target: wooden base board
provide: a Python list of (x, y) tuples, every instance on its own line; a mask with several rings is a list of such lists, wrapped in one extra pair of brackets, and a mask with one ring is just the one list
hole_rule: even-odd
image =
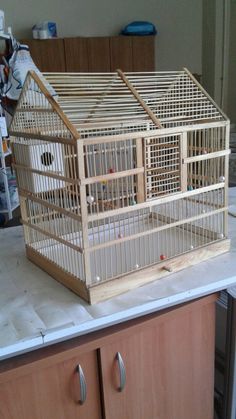
[(167, 260), (130, 274), (87, 288), (84, 283), (68, 273), (64, 272), (61, 268), (28, 246), (26, 246), (26, 253), (28, 258), (37, 265), (58, 281), (73, 291), (78, 295), (91, 304), (94, 304), (108, 299), (121, 294), (138, 287), (162, 278), (166, 276), (179, 271), (183, 269), (197, 264), (208, 259), (229, 251), (230, 247), (230, 239), (225, 239), (220, 241), (213, 243), (203, 247)]

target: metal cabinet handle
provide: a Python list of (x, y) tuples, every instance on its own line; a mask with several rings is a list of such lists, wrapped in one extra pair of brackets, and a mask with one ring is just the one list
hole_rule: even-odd
[(79, 404), (82, 405), (85, 403), (87, 395), (87, 386), (83, 370), (80, 364), (78, 364), (76, 368), (76, 372), (77, 372), (79, 377), (80, 395)]
[(121, 352), (117, 352), (116, 356), (116, 360), (118, 361), (119, 372), (120, 376), (120, 386), (118, 387), (118, 391), (122, 392), (125, 386), (126, 382), (126, 372), (124, 362), (120, 353)]

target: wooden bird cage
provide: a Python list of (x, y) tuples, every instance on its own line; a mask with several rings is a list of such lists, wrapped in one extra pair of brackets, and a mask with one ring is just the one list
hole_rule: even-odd
[(123, 73), (119, 70), (114, 73), (48, 73), (41, 77), (32, 72), (28, 74), (11, 126), (10, 132), (14, 150), (14, 161), (18, 183), (27, 254), (28, 258), (90, 303), (97, 302), (229, 250), (229, 241), (227, 237), (227, 202), (229, 135), (229, 121), (188, 70), (176, 72)]

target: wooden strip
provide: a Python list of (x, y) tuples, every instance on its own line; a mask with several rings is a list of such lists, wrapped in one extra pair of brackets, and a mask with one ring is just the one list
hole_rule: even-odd
[[(209, 238), (214, 241), (218, 239), (218, 233), (215, 232), (195, 225), (189, 224), (189, 222), (187, 218), (185, 219), (186, 223), (183, 224), (178, 226), (178, 228), (188, 231), (196, 235), (200, 235)], [(150, 218), (152, 218), (160, 220), (160, 221), (170, 225), (171, 228), (171, 224), (176, 222), (177, 220), (168, 216), (153, 212), (150, 214)], [(215, 211), (217, 211), (217, 213), (223, 212), (228, 210), (224, 207), (220, 207), (222, 208)], [(210, 213), (205, 213), (206, 217), (209, 215), (212, 216), (212, 212)]]
[(84, 282), (78, 278), (75, 277), (58, 266), (53, 262), (49, 260), (38, 252), (30, 247), (31, 246), (26, 246), (26, 254), (29, 260), (30, 260), (50, 275), (55, 279), (80, 296), (89, 302), (89, 295)]
[(34, 71), (30, 71), (29, 73), (36, 83), (51, 105), (52, 107), (58, 115), (72, 135), (72, 136), (75, 140), (79, 138), (79, 134), (78, 132), (71, 123), (66, 116), (58, 104), (49, 92), (41, 80), (38, 76)]
[(86, 145), (104, 143), (122, 140), (125, 141), (132, 139), (136, 139), (141, 137), (162, 136), (167, 136), (172, 134), (175, 135), (180, 135), (184, 132), (195, 131), (207, 129), (212, 128), (223, 127), (227, 125), (227, 121), (221, 121), (219, 122), (214, 122), (206, 124), (200, 124), (192, 125), (181, 127), (177, 127), (158, 129), (154, 129), (135, 132), (126, 133), (106, 136), (105, 135), (98, 137), (92, 137), (86, 138)]
[[(73, 143), (73, 142), (75, 140), (66, 138), (60, 137), (52, 137), (44, 134), (40, 132), (36, 133), (31, 133), (26, 131), (15, 131), (10, 129), (9, 132), (10, 137), (26, 138), (30, 139), (41, 140), (47, 142), (57, 143), (68, 144), (66, 145)], [(30, 146), (27, 144), (21, 144), (21, 146)]]
[(159, 120), (154, 114), (141, 97), (137, 91), (134, 87), (121, 70), (118, 69), (117, 72), (120, 77), (132, 93), (136, 99), (140, 104), (153, 122), (158, 128), (163, 128)]
[(39, 174), (39, 175), (55, 179), (66, 182), (66, 183), (78, 185), (79, 183), (79, 181), (75, 179), (71, 178), (68, 178), (64, 176), (58, 175), (56, 173), (48, 171), (43, 171), (36, 169), (31, 168), (28, 166), (13, 163), (12, 165), (14, 168), (30, 172), (31, 173)]
[(27, 191), (23, 190), (24, 189), (19, 189), (19, 194), (21, 197), (25, 197), (30, 200), (34, 202), (38, 203), (47, 208), (53, 209), (54, 210), (69, 217), (70, 218), (74, 219), (77, 221), (81, 222), (81, 216), (78, 214), (73, 213), (61, 207), (59, 207), (32, 194)]
[(229, 150), (225, 150), (209, 153), (196, 156), (190, 157), (183, 159), (183, 163), (186, 164), (201, 161), (215, 158), (223, 156), (226, 156), (230, 154), (231, 152), (231, 150), (227, 149)]
[[(229, 251), (230, 247), (230, 240), (226, 239), (180, 255), (167, 261), (159, 262), (159, 263), (145, 269), (141, 269), (137, 272), (96, 285), (89, 289), (90, 302), (93, 304), (100, 302), (138, 287), (162, 278), (186, 268), (197, 264), (208, 259)], [(166, 269), (169, 268), (169, 271)]]
[(88, 221), (90, 222), (110, 217), (135, 211), (146, 208), (151, 208), (151, 207), (181, 199), (185, 198), (189, 198), (196, 195), (206, 192), (224, 188), (226, 183), (222, 182), (217, 184), (209, 186), (204, 187), (190, 191), (167, 195), (166, 196), (145, 202), (131, 206), (103, 212), (97, 214), (93, 214), (88, 216)]
[(53, 233), (47, 231), (39, 227), (35, 224), (31, 224), (23, 219), (20, 221), (26, 226), (33, 229), (46, 236), (66, 246), (71, 248), (72, 249), (81, 253), (83, 253), (83, 249), (79, 246), (77, 246), (70, 242), (58, 236)]
[(125, 177), (134, 175), (139, 174), (144, 172), (144, 168), (143, 167), (139, 167), (141, 168), (132, 169), (119, 172), (112, 173), (101, 175), (83, 179), (80, 182), (81, 185), (88, 185), (104, 181), (109, 181)]
[(21, 107), (17, 108), (17, 112), (26, 113), (55, 113), (55, 110), (54, 109), (46, 108), (36, 108), (38, 107), (30, 108), (19, 108)]

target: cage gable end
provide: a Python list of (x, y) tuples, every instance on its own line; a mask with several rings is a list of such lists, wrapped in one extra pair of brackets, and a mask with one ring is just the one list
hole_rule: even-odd
[(57, 138), (64, 139), (69, 141), (78, 139), (79, 135), (77, 131), (66, 115), (65, 115), (50, 91), (50, 86), (47, 87), (47, 82), (43, 80), (34, 72), (29, 72), (26, 78), (9, 131), (11, 136), (15, 137), (34, 138)]

